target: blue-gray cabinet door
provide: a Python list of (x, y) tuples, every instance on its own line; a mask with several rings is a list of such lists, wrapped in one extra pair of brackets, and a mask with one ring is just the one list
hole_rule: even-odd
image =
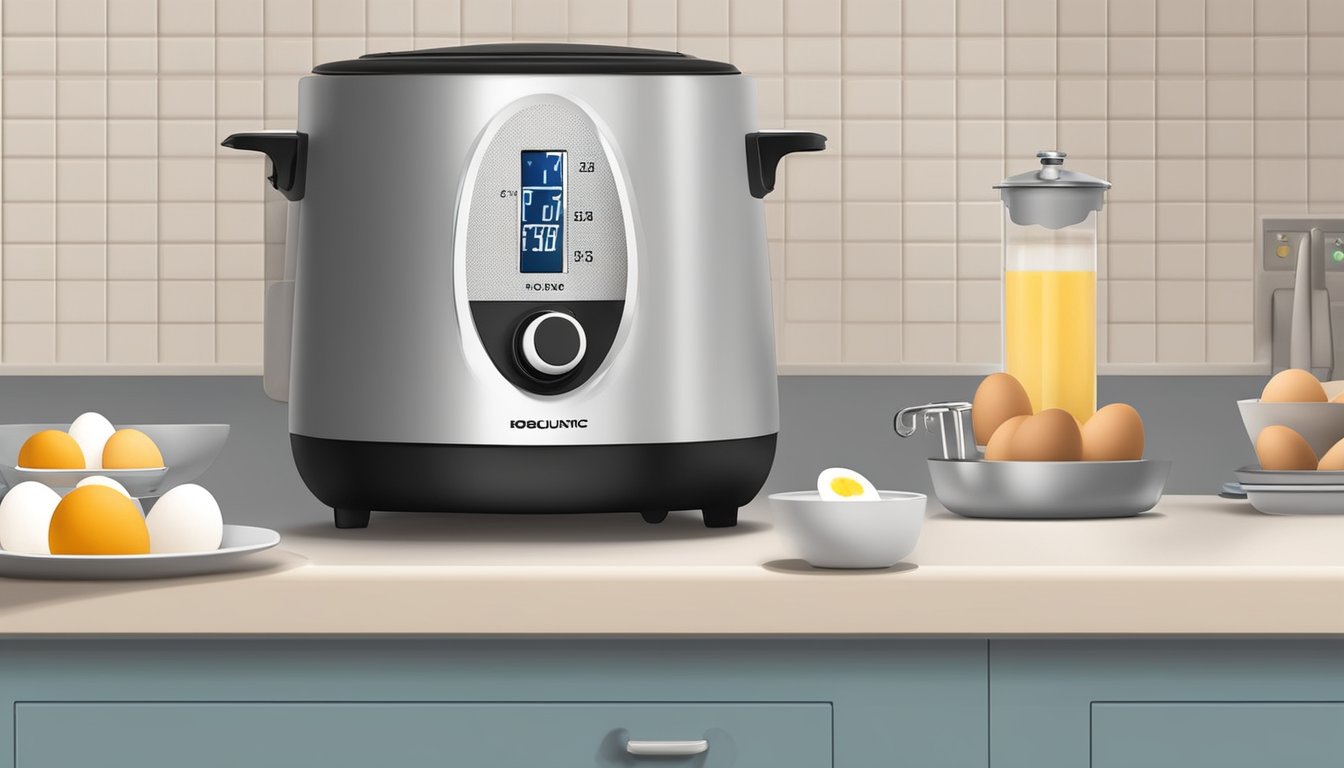
[[(145, 768), (240, 768), (248, 765), (275, 768), (592, 768), (658, 766), (681, 768), (829, 768), (832, 764), (831, 706), (826, 703), (733, 704), (547, 703), (21, 703), (15, 705), (16, 765), (22, 768), (63, 768), (100, 765)], [(707, 741), (704, 753), (685, 757), (631, 756), (629, 741)]]
[(1344, 705), (1333, 703), (1099, 703), (1092, 706), (1092, 768), (1183, 768), (1206, 765), (1222, 768), (1264, 768), (1268, 766), (1319, 767), (1344, 765)]
[[(1336, 702), (1344, 701), (1344, 642), (1334, 640), (1136, 639), (1000, 640), (990, 641), (990, 764), (995, 768), (1157, 768), (1175, 766), (1307, 768), (1344, 765), (1344, 751), (1325, 726), (1344, 732)], [(1256, 739), (1279, 760), (1249, 760), (1256, 752), (1241, 746)], [(1200, 759), (1183, 761), (1179, 757), (1195, 749)], [(1308, 743), (1293, 743), (1305, 734), (1311, 738)]]

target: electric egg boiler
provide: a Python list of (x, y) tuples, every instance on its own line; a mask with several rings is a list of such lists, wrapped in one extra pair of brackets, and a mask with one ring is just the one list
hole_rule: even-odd
[(286, 278), (267, 287), (266, 386), (273, 398), (288, 399), (292, 450), (301, 478), (320, 501), (334, 508), (337, 527), (365, 527), (371, 510), (542, 513), (628, 511), (658, 523), (671, 510), (700, 509), (707, 527), (730, 526), (763, 485), (773, 460), (779, 423), (769, 268), (763, 199), (774, 186), (776, 166), (785, 153), (824, 149), (825, 137), (805, 132), (756, 130), (754, 83), (731, 65), (663, 51), (593, 45), (499, 44), (380, 54), (320, 65), (300, 82), (298, 130), (234, 134), (223, 144), (269, 155), (272, 183), (289, 202)]

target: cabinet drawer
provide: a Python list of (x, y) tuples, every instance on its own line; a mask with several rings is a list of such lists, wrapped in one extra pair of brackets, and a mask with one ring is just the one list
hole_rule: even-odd
[(1097, 703), (1092, 706), (1092, 768), (1184, 768), (1195, 765), (1209, 765), (1221, 768), (1263, 768), (1267, 766), (1337, 766), (1344, 760), (1344, 704), (1336, 703)]
[[(19, 702), (15, 704), (15, 763), (18, 768), (61, 768), (78, 765), (135, 765), (141, 768), (234, 768), (252, 766), (340, 768), (462, 766), (475, 768), (608, 767), (634, 768), (643, 764), (705, 768), (828, 768), (832, 763), (831, 705), (827, 703), (758, 704), (500, 703), (51, 703)], [(704, 754), (689, 757), (631, 756), (626, 749), (628, 740), (703, 741), (709, 744)]]

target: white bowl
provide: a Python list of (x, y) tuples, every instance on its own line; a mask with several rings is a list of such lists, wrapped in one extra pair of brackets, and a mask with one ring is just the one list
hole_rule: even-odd
[(823, 568), (885, 568), (897, 564), (915, 549), (924, 518), (927, 497), (917, 492), (879, 491), (880, 500), (864, 501), (825, 501), (814, 491), (770, 494), (769, 499), (774, 519), (801, 558), (813, 566)]
[(1319, 457), (1344, 438), (1344, 403), (1266, 403), (1256, 399), (1238, 400), (1239, 408), (1245, 429), (1253, 445), (1261, 431), (1267, 426), (1282, 425), (1293, 429), (1304, 437)]

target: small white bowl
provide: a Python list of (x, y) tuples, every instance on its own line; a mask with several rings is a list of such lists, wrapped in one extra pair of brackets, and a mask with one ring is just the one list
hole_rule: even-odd
[(1238, 400), (1239, 410), (1248, 436), (1253, 446), (1259, 434), (1266, 426), (1283, 425), (1295, 430), (1305, 438), (1319, 458), (1344, 437), (1344, 403), (1266, 403), (1256, 399)]
[(885, 568), (897, 564), (915, 549), (924, 519), (927, 497), (919, 492), (878, 491), (880, 499), (869, 501), (823, 501), (816, 491), (770, 494), (769, 499), (774, 519), (802, 559), (815, 567), (844, 569)]

